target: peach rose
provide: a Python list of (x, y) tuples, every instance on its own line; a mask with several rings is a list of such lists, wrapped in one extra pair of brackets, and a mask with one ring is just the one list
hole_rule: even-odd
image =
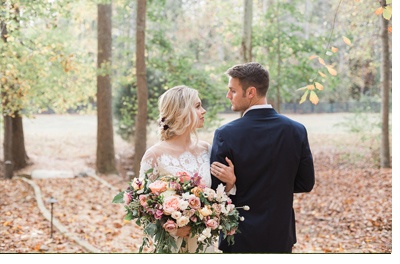
[(201, 206), (201, 202), (199, 198), (193, 195), (190, 195), (188, 200), (189, 206), (190, 208), (195, 209), (199, 209)]
[(189, 175), (185, 172), (178, 172), (177, 175), (180, 179), (180, 182), (183, 183), (186, 181), (190, 181), (191, 177), (190, 175)]
[(155, 181), (149, 185), (150, 190), (151, 188), (152, 193), (159, 194), (164, 191), (167, 190), (167, 183), (163, 181), (159, 180), (157, 180)]
[(176, 196), (170, 196), (166, 198), (165, 197), (163, 204), (163, 208), (165, 216), (166, 215), (171, 215), (173, 212), (178, 210), (180, 202), (179, 198)]

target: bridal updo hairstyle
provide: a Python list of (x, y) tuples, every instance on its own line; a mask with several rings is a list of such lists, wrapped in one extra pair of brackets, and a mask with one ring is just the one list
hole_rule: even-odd
[(188, 128), (192, 134), (196, 134), (197, 123), (199, 122), (195, 107), (196, 100), (198, 99), (198, 91), (192, 88), (182, 85), (176, 86), (168, 90), (161, 95), (158, 101), (159, 113), (159, 120), (160, 137), (162, 141), (167, 140), (177, 135), (183, 134)]

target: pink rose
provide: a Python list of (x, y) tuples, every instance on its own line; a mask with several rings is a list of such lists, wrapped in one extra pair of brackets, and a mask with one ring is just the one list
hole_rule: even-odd
[(180, 179), (181, 184), (182, 183), (190, 181), (191, 179), (190, 175), (189, 175), (185, 172), (178, 172), (177, 175)]
[(161, 219), (163, 214), (163, 211), (159, 209), (156, 209), (154, 213), (155, 220), (156, 219)]
[(124, 192), (124, 194), (123, 199), (125, 204), (128, 205), (132, 200), (132, 195), (130, 193), (126, 192)]
[(147, 195), (140, 195), (139, 198), (140, 203), (142, 207), (146, 207), (147, 205)]
[(195, 209), (199, 209), (201, 206), (201, 202), (199, 198), (193, 195), (190, 195), (189, 200), (188, 198), (189, 206), (190, 208)]
[(167, 189), (167, 183), (163, 181), (159, 180), (157, 180), (155, 181), (149, 185), (150, 190), (151, 188), (152, 193), (159, 194), (163, 192)]
[(209, 219), (208, 221), (207, 219), (206, 226), (211, 228), (213, 230), (217, 229), (219, 225), (218, 222), (214, 219)]
[(163, 226), (163, 227), (167, 232), (172, 233), (170, 232), (174, 232), (176, 231), (178, 227), (176, 223), (172, 220), (168, 220)]
[(173, 195), (174, 196), (170, 196), (166, 198), (165, 197), (163, 204), (164, 214), (169, 215), (171, 215), (174, 211), (178, 210), (180, 202), (178, 197)]

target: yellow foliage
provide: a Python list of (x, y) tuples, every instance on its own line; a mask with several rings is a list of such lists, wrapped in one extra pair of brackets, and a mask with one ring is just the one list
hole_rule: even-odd
[(308, 85), (306, 86), (308, 90), (314, 90), (315, 88), (313, 84)]
[(317, 55), (313, 55), (309, 57), (309, 61), (310, 60), (314, 59), (318, 57)]
[(324, 86), (323, 88), (323, 85), (317, 82), (315, 82), (315, 87), (319, 90), (323, 90)]
[(336, 53), (338, 50), (338, 48), (333, 46), (331, 48), (332, 52)]
[(336, 76), (337, 75), (337, 71), (335, 69), (334, 70), (332, 66), (326, 66), (326, 67), (328, 71), (332, 76)]
[(304, 94), (302, 96), (299, 103), (301, 104), (306, 101), (307, 96), (309, 92), (309, 90), (306, 90)]
[(311, 102), (315, 105), (318, 104), (319, 100), (318, 96), (317, 95), (314, 91), (311, 91), (310, 94), (310, 98), (309, 98)]
[(350, 39), (346, 38), (348, 37), (342, 36), (343, 40), (345, 43), (346, 44), (350, 46), (352, 45), (352, 41), (351, 43)]
[(318, 59), (319, 63), (325, 66), (326, 65), (324, 60), (323, 59), (319, 57)]
[(382, 7), (380, 7), (376, 9), (375, 12), (376, 15), (381, 15), (383, 12), (384, 8)]
[(326, 75), (320, 71), (318, 71), (319, 75), (324, 78), (326, 77)]

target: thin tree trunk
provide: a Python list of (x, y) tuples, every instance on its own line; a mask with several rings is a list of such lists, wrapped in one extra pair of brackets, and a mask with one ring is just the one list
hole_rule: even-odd
[(27, 155), (24, 142), (24, 135), (22, 117), (18, 112), (16, 113), (15, 113), (13, 118), (11, 118), (12, 126), (12, 149), (13, 165), (13, 169), (16, 170), (22, 169), (28, 165), (29, 158)]
[(253, 0), (244, 0), (244, 16), (243, 33), (242, 46), (243, 60), (244, 62), (248, 62), (252, 61), (252, 29), (253, 7)]
[[(382, 33), (381, 37), (382, 43), (382, 52), (381, 75), (382, 80), (381, 95), (381, 116), (382, 120), (381, 137), (380, 160), (380, 168), (391, 168), (390, 154), (389, 133), (389, 101), (390, 79), (390, 74), (391, 70), (390, 61), (389, 45), (388, 24), (388, 20), (382, 17), (381, 16), (382, 24)], [(384, 6), (386, 5), (386, 0), (384, 0), (380, 3)]]
[(112, 42), (111, 30), (112, 26), (112, 22), (111, 18), (112, 12), (112, 4), (98, 4), (98, 51), (97, 68), (102, 70), (103, 74), (97, 74), (97, 119), (98, 123), (97, 132), (97, 142), (96, 165), (96, 169), (98, 173), (109, 174), (117, 172), (115, 162), (113, 121), (112, 114), (112, 101), (111, 80), (110, 76), (111, 72)]
[(12, 146), (12, 117), (8, 115), (4, 115), (4, 144), (3, 142), (4, 149), (4, 170), (5, 178), (10, 180), (13, 176), (13, 171), (14, 171), (13, 167)]
[(136, 45), (136, 69), (137, 85), (138, 107), (138, 112), (136, 116), (135, 129), (135, 152), (133, 164), (134, 168), (134, 176), (137, 177), (139, 176), (140, 164), (142, 158), (146, 150), (147, 132), (147, 108), (148, 92), (146, 75), (145, 52), (145, 39), (146, 17), (146, 0), (138, 0), (137, 9), (137, 22)]

